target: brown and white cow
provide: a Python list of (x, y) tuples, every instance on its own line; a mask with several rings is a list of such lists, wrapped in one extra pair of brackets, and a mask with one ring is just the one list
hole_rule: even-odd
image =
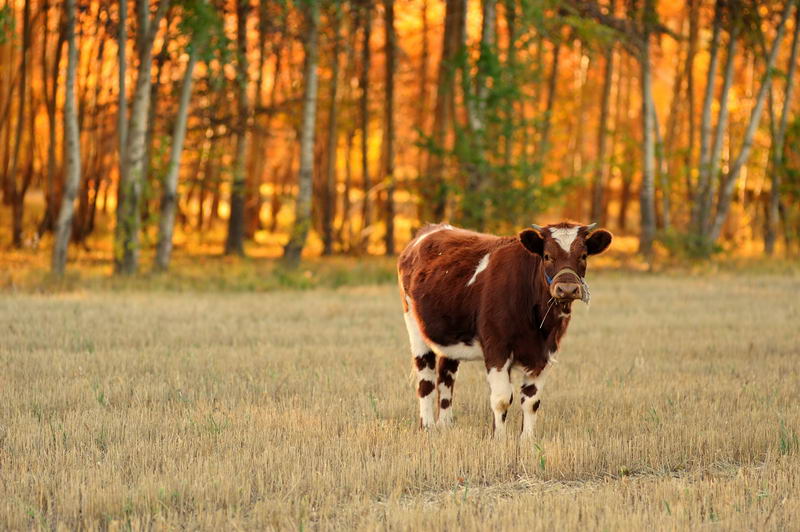
[(532, 436), (544, 381), (546, 368), (569, 324), (572, 302), (578, 298), (588, 302), (588, 289), (584, 281), (588, 256), (603, 252), (611, 244), (612, 236), (609, 231), (573, 223), (561, 223), (522, 231), (516, 236), (501, 237), (469, 231), (442, 224), (423, 227), (398, 258), (398, 271), (404, 315), (415, 369), (421, 426), (426, 429), (435, 423), (435, 402), (434, 389), (438, 390), (438, 425), (451, 423), (454, 379), (461, 361), (484, 361), (490, 388), (490, 403), (494, 416), (494, 432), (497, 437), (504, 435), (507, 412), (514, 398), (509, 370), (514, 369), (522, 372), (521, 401), (523, 413), (523, 436)]

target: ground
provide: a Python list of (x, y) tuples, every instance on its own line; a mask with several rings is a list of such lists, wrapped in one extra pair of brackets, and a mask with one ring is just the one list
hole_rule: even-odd
[(82, 290), (48, 295), (6, 293), (0, 309), (0, 529), (89, 528), (486, 530), (540, 529), (683, 530), (715, 525), (728, 529), (788, 530), (800, 528), (800, 403), (798, 399), (800, 335), (800, 278), (796, 275), (655, 275), (607, 272), (588, 276), (593, 296), (591, 307), (576, 303), (573, 322), (545, 388), (535, 441), (520, 443), (515, 437), (522, 419), (518, 404), (511, 409), (508, 441), (493, 442), (485, 372), (478, 363), (463, 365), (454, 389), (455, 426), (445, 431), (420, 432), (399, 298), (394, 285), (261, 293)]

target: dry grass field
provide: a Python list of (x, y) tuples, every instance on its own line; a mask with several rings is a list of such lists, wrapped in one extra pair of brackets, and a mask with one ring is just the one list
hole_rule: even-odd
[[(478, 364), (463, 365), (455, 389), (455, 426), (445, 431), (420, 432), (400, 305), (394, 285), (264, 293), (75, 292), (61, 295), (4, 294), (0, 312), (0, 529), (173, 529), (608, 530), (800, 530), (800, 279), (795, 275), (652, 276), (606, 272), (588, 276), (594, 298), (589, 309), (577, 303), (573, 323), (545, 388), (536, 442), (492, 441), (485, 370)], [(516, 403), (510, 414), (511, 433), (517, 433), (522, 417)]]

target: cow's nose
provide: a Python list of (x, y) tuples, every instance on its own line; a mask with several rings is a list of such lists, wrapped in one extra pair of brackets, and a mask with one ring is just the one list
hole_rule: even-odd
[(556, 298), (561, 299), (578, 299), (581, 297), (580, 290), (580, 285), (576, 283), (559, 283), (555, 288), (555, 294)]

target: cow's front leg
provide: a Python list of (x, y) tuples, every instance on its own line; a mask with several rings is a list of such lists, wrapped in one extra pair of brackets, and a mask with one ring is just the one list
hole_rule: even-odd
[(538, 411), (541, 404), (541, 394), (545, 379), (545, 369), (537, 369), (525, 370), (521, 390), (521, 405), (523, 413), (523, 426), (521, 436), (523, 438), (528, 438), (533, 436)]
[(500, 367), (493, 367), (487, 364), (487, 368), (488, 372), (487, 377), (490, 388), (490, 404), (494, 418), (494, 437), (499, 438), (504, 437), (506, 432), (506, 419), (508, 410), (513, 400), (513, 389), (511, 383), (509, 370), (510, 364), (510, 358)]

